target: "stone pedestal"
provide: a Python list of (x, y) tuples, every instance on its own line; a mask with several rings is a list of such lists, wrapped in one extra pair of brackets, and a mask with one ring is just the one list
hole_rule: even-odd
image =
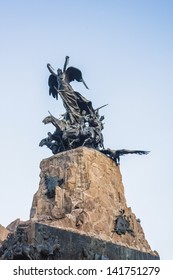
[(144, 233), (139, 221), (136, 219), (135, 215), (127, 205), (124, 193), (124, 187), (122, 183), (122, 179), (119, 167), (110, 159), (98, 151), (84, 147), (81, 147), (76, 149), (58, 154), (42, 161), (40, 165), (41, 170), (40, 177), (40, 185), (38, 190), (34, 197), (30, 215), (31, 220), (40, 222), (55, 227), (71, 231), (93, 237), (144, 252), (154, 254), (145, 238)]
[[(127, 206), (119, 167), (115, 165), (114, 161), (98, 151), (84, 147), (81, 147), (76, 149), (61, 153), (41, 161), (40, 168), (40, 184), (38, 190), (34, 196), (30, 214), (30, 220), (26, 222), (18, 222), (12, 235), (7, 241), (13, 249), (10, 254), (12, 259), (119, 259), (160, 259), (156, 251), (152, 251), (146, 239), (142, 228), (140, 222), (132, 211), (130, 207)], [(1, 252), (2, 258), (8, 259), (9, 251)]]

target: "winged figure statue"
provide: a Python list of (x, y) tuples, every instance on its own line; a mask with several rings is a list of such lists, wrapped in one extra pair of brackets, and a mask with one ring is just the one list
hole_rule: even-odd
[(72, 66), (67, 68), (67, 66), (69, 62), (69, 56), (66, 56), (63, 71), (61, 69), (57, 69), (57, 74), (51, 65), (47, 63), (48, 70), (50, 71), (51, 75), (50, 75), (48, 80), (49, 90), (49, 95), (51, 95), (55, 98), (58, 99), (58, 94), (60, 95), (63, 101), (63, 104), (67, 112), (67, 117), (72, 123), (77, 122), (78, 122), (79, 117), (82, 115), (82, 111), (85, 111), (87, 115), (88, 114), (94, 113), (94, 109), (93, 109), (91, 101), (88, 100), (79, 93), (73, 90), (73, 89), (70, 83), (75, 80), (79, 82), (82, 82), (87, 89), (88, 89), (88, 87), (85, 82), (82, 76), (82, 72), (78, 69)]

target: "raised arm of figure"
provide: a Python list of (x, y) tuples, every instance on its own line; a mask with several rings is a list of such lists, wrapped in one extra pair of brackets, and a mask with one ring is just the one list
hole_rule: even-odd
[(51, 74), (57, 77), (57, 75), (55, 71), (52, 66), (48, 63), (47, 66), (48, 69)]

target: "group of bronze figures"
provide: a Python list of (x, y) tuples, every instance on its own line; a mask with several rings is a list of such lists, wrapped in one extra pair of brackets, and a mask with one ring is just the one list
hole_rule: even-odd
[(27, 225), (19, 225), (14, 233), (10, 233), (7, 238), (0, 247), (0, 259), (3, 260), (51, 260), (58, 259), (58, 258), (60, 254), (60, 245), (58, 239), (58, 237), (45, 230), (44, 227), (40, 226), (40, 228), (39, 232), (37, 232), (36, 238), (34, 238), (31, 243), (31, 237), (28, 236), (27, 227)]
[(45, 124), (51, 123), (54, 125), (55, 129), (54, 133), (48, 132), (48, 136), (40, 141), (39, 147), (46, 146), (55, 154), (82, 146), (95, 149), (105, 154), (109, 157), (113, 159), (118, 166), (120, 161), (120, 156), (126, 154), (130, 153), (143, 154), (147, 154), (147, 151), (133, 150), (119, 150), (115, 151), (110, 149), (105, 149), (104, 144), (102, 131), (104, 127), (103, 121), (105, 116), (99, 114), (99, 110), (107, 104), (100, 107), (96, 109), (93, 109), (92, 102), (88, 100), (84, 97), (78, 92), (74, 91), (70, 83), (75, 80), (83, 83), (86, 88), (89, 89), (82, 76), (82, 72), (78, 69), (74, 67), (67, 67), (70, 58), (66, 56), (64, 65), (63, 70), (59, 69), (55, 71), (50, 64), (47, 64), (48, 69), (51, 73), (48, 80), (49, 90), (49, 95), (51, 95), (57, 100), (59, 95), (63, 102), (66, 112), (58, 119), (51, 114), (44, 119), (43, 122)]

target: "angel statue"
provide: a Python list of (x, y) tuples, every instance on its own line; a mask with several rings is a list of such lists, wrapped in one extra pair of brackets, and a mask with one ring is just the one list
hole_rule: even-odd
[(116, 165), (120, 165), (120, 156), (127, 154), (134, 154), (145, 155), (149, 153), (149, 151), (137, 150), (127, 150), (123, 149), (119, 150), (104, 149), (104, 141), (102, 132), (104, 128), (104, 116), (99, 113), (100, 109), (108, 105), (108, 103), (96, 109), (93, 109), (92, 103), (84, 97), (78, 92), (74, 91), (70, 83), (75, 80), (78, 82), (82, 82), (87, 89), (89, 89), (82, 76), (82, 72), (78, 69), (71, 66), (67, 68), (69, 61), (69, 56), (66, 55), (63, 69), (58, 69), (55, 71), (51, 65), (47, 64), (50, 75), (48, 80), (49, 90), (49, 95), (56, 99), (60, 96), (66, 111), (59, 120), (49, 112), (50, 115), (43, 119), (44, 124), (52, 123), (55, 128), (54, 133), (48, 132), (48, 136), (40, 141), (39, 146), (47, 146), (52, 152), (54, 154), (77, 148), (83, 146), (98, 150), (114, 161)]
[(50, 64), (47, 64), (48, 70), (50, 71), (51, 75), (50, 75), (48, 80), (49, 90), (49, 95), (52, 95), (54, 98), (58, 99), (58, 93), (62, 99), (64, 107), (65, 107), (66, 111), (66, 120), (69, 120), (72, 124), (77, 122), (78, 123), (83, 111), (90, 115), (95, 114), (91, 101), (89, 101), (79, 93), (73, 90), (72, 85), (71, 87), (70, 82), (75, 80), (79, 82), (83, 82), (84, 86), (88, 89), (88, 88), (82, 76), (82, 72), (78, 69), (74, 67), (70, 67), (66, 68), (69, 62), (69, 57), (67, 56), (66, 55), (63, 71), (61, 69), (57, 69), (57, 74)]

